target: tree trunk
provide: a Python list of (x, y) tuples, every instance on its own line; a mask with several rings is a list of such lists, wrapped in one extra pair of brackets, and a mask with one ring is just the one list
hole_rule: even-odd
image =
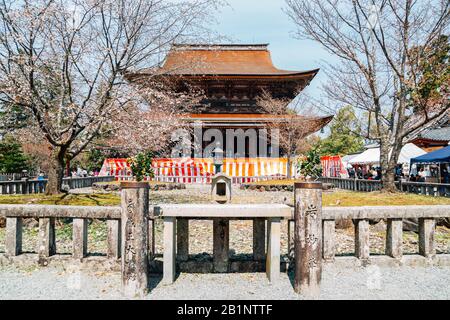
[(383, 177), (382, 180), (382, 191), (387, 192), (393, 193), (398, 191), (395, 184), (395, 168), (392, 170), (387, 170), (387, 171)]
[(391, 148), (389, 144), (385, 141), (384, 143), (382, 140), (380, 148), (380, 161), (382, 172), (382, 187), (381, 191), (386, 192), (392, 193), (399, 192), (395, 184), (395, 171), (398, 160), (402, 147), (401, 143), (397, 143)]
[(50, 161), (48, 176), (48, 181), (45, 194), (50, 195), (58, 194), (62, 192), (62, 181), (64, 174), (65, 162), (64, 160), (65, 152), (59, 148), (54, 148), (51, 154)]

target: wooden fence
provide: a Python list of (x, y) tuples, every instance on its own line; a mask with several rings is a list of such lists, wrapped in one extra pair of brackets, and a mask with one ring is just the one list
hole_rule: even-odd
[(23, 172), (21, 173), (0, 173), (0, 181), (10, 181), (19, 180), (23, 178), (24, 177), (32, 177), (36, 176), (36, 173), (32, 172)]
[[(162, 175), (158, 176), (151, 177), (145, 177), (143, 181), (154, 181), (158, 182), (192, 184), (211, 184), (213, 176), (171, 176)], [(270, 181), (284, 179), (288, 177), (281, 175), (273, 175), (269, 176), (236, 176), (230, 177), (232, 184), (242, 184), (254, 182), (265, 181)], [(136, 179), (132, 176), (122, 175), (116, 176), (118, 181), (132, 181)]]
[[(420, 182), (406, 182), (396, 181), (396, 185), (398, 189), (404, 192), (412, 193), (430, 196), (436, 196), (450, 197), (450, 184), (444, 184)], [(319, 179), (324, 183), (331, 184), (340, 189), (356, 191), (367, 192), (377, 191), (381, 189), (382, 185), (379, 180), (346, 179), (344, 178), (333, 178), (323, 177)]]
[[(26, 179), (18, 181), (0, 181), (0, 194), (28, 194), (41, 193), (45, 192), (45, 189), (48, 181), (47, 179), (41, 180), (34, 179), (30, 180), (24, 180)], [(71, 178), (63, 178), (63, 185), (68, 186), (70, 189), (92, 187), (93, 183), (100, 182), (108, 182), (116, 180), (113, 176), (99, 176), (95, 177)]]

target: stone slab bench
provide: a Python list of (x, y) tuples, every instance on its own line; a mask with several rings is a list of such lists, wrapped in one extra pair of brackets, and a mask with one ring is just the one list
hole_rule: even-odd
[[(194, 204), (178, 205), (162, 205), (155, 207), (154, 213), (164, 218), (164, 252), (163, 283), (168, 284), (174, 283), (176, 272), (176, 262), (177, 254), (183, 256), (187, 259), (188, 244), (188, 219), (199, 219), (214, 220), (214, 244), (213, 248), (214, 268), (216, 272), (227, 272), (229, 259), (229, 220), (254, 219), (254, 250), (258, 251), (257, 256), (265, 255), (266, 261), (266, 271), (269, 281), (275, 282), (279, 279), (280, 271), (280, 220), (291, 218), (291, 209), (288, 205), (276, 204), (248, 204), (244, 205), (238, 204)], [(267, 219), (267, 252), (265, 252), (265, 223)], [(176, 247), (178, 243), (178, 251)]]

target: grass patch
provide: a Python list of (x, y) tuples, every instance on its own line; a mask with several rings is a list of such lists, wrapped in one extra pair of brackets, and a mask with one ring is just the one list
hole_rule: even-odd
[(283, 185), (291, 186), (295, 184), (293, 183), (300, 182), (305, 182), (304, 180), (288, 179), (284, 179), (280, 180), (272, 180), (262, 181), (246, 183), (244, 184), (249, 185), (268, 186), (285, 186)]
[[(450, 198), (401, 193), (392, 194), (379, 192), (371, 192), (333, 191), (333, 192), (323, 192), (323, 206), (330, 207), (361, 206), (391, 206), (414, 205), (450, 205)], [(113, 193), (94, 193), (92, 194), (67, 194), (51, 196), (47, 196), (42, 194), (22, 195), (0, 195), (0, 204), (37, 204), (60, 205), (97, 206), (115, 206), (120, 205), (120, 195)], [(164, 203), (212, 203), (209, 195), (181, 192), (183, 193), (171, 192), (158, 192), (152, 191), (150, 198), (151, 204)], [(265, 203), (270, 200), (268, 196), (276, 196), (278, 192), (267, 192), (255, 197), (245, 194), (233, 197), (233, 203)], [(288, 203), (293, 202), (293, 197), (288, 199)]]
[(42, 194), (20, 195), (4, 195), (0, 196), (0, 204), (36, 204), (57, 205), (92, 206), (112, 206), (120, 204), (120, 196), (115, 194), (105, 193), (100, 193), (96, 194), (65, 194), (48, 196)]
[(421, 195), (402, 193), (397, 193), (393, 194), (378, 192), (367, 192), (335, 191), (337, 192), (323, 193), (323, 206), (332, 207), (341, 206), (339, 207), (352, 206), (391, 206), (414, 205), (450, 205), (450, 198), (440, 197), (436, 197)]

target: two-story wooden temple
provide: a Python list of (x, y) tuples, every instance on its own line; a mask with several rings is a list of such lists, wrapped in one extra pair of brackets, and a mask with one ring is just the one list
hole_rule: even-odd
[[(318, 69), (306, 71), (289, 71), (276, 68), (273, 64), (267, 44), (224, 44), (218, 45), (185, 44), (174, 45), (168, 54), (163, 65), (159, 68), (145, 69), (127, 76), (129, 81), (145, 83), (146, 79), (169, 81), (174, 89), (181, 92), (189, 87), (199, 88), (204, 94), (204, 98), (199, 105), (191, 110), (185, 121), (201, 123), (204, 131), (211, 128), (219, 129), (225, 133), (225, 129), (234, 129), (265, 128), (269, 122), (283, 121), (282, 117), (268, 113), (258, 106), (257, 99), (263, 92), (269, 93), (273, 98), (289, 100), (293, 100), (314, 78), (318, 74)], [(232, 176), (287, 174), (286, 160), (282, 158), (270, 158), (270, 144), (268, 154), (264, 157), (250, 158), (247, 153), (225, 159), (225, 172)], [(307, 127), (311, 129), (306, 134), (316, 132), (331, 121), (332, 117), (304, 117), (303, 121), (308, 121)], [(203, 170), (208, 172), (212, 170), (207, 159), (193, 159), (192, 165), (199, 163), (209, 165)], [(227, 144), (224, 140), (222, 146), (228, 156)], [(168, 170), (162, 170), (162, 174), (176, 174)], [(258, 155), (263, 154), (259, 150)]]

